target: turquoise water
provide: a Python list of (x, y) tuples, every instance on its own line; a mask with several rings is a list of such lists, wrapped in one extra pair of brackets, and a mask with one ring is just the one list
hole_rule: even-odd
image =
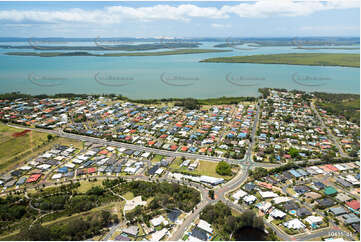
[[(25, 51), (23, 50), (8, 50), (0, 49), (0, 93), (18, 91), (31, 94), (49, 94), (69, 92), (94, 94), (111, 93), (121, 94), (131, 98), (193, 97), (198, 98), (204, 98), (226, 96), (256, 96), (258, 87), (270, 87), (294, 89), (309, 91), (319, 91), (339, 93), (360, 93), (360, 68), (336, 67), (299, 66), (270, 64), (204, 63), (199, 63), (201, 59), (226, 56), (283, 53), (313, 53), (317, 52), (332, 53), (359, 53), (359, 50), (303, 50), (290, 47), (263, 47), (252, 50), (236, 50), (232, 52), (166, 56), (132, 57), (56, 57), (52, 58), (9, 56), (2, 54), (9, 51)], [(210, 48), (217, 43), (203, 43), (202, 48)]]

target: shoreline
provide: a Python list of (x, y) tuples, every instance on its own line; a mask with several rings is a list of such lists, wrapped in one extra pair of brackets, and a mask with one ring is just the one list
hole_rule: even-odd
[(85, 56), (94, 57), (117, 57), (130, 56), (128, 57), (135, 56), (133, 57), (140, 56), (158, 56), (175, 55), (192, 54), (215, 53), (226, 52), (230, 52), (233, 50), (227, 50), (205, 49), (181, 49), (177, 50), (158, 51), (150, 52), (127, 52), (111, 53), (99, 54), (87, 52), (5, 52), (4, 55), (11, 56), (23, 56), (46, 57), (87, 57)]
[(226, 57), (208, 58), (198, 62), (205, 63), (239, 63), (262, 64), (292, 65), (315, 66), (332, 66), (330, 67), (336, 66), (343, 67), (360, 68), (360, 54), (344, 54), (322, 53), (289, 53), (285, 54), (269, 54), (261, 55), (239, 56)]
[(138, 103), (149, 104), (153, 103), (176, 102), (183, 101), (189, 99), (194, 100), (198, 102), (202, 105), (208, 105), (202, 103), (209, 102), (215, 102), (223, 100), (227, 102), (238, 101), (252, 102), (257, 100), (262, 94), (260, 91), (267, 89), (279, 90), (284, 91), (293, 91), (303, 93), (317, 93), (336, 94), (357, 95), (361, 95), (358, 93), (337, 93), (333, 92), (311, 91), (306, 91), (295, 89), (264, 87), (266, 88), (259, 88), (257, 92), (259, 94), (256, 96), (225, 96), (205, 98), (194, 98), (190, 97), (180, 98), (141, 98), (135, 99), (124, 96), (121, 94), (108, 93), (96, 94), (72, 93), (41, 94), (30, 94), (18, 92), (0, 92), (0, 100), (9, 98), (11, 95), (14, 99), (21, 98), (52, 98), (56, 99), (69, 98), (88, 98), (89, 96), (97, 98), (99, 97), (112, 98), (116, 100), (120, 100)]

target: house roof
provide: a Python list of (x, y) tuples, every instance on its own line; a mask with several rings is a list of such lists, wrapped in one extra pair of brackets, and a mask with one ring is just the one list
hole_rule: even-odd
[(337, 191), (334, 187), (330, 186), (329, 186), (324, 189), (324, 193), (327, 195), (332, 195), (337, 193)]
[(207, 237), (208, 239), (206, 232), (203, 230), (197, 227), (195, 227), (192, 231), (191, 235), (196, 238), (204, 241), (207, 241)]
[(328, 198), (326, 198), (319, 200), (318, 203), (320, 206), (325, 207), (329, 207), (334, 205), (335, 203), (332, 199)]
[(304, 217), (304, 216), (308, 216), (312, 214), (307, 208), (303, 207), (300, 207), (302, 208), (297, 209), (297, 216)]
[(347, 213), (346, 209), (344, 207), (340, 206), (338, 207), (333, 207), (328, 210), (331, 212), (336, 216), (337, 216)]
[(351, 200), (353, 201), (346, 202), (346, 205), (351, 208), (355, 210), (359, 210), (360, 208), (360, 201), (358, 200)]
[(197, 227), (198, 227), (203, 230), (211, 234), (213, 233), (213, 230), (210, 224), (207, 222), (201, 219), (198, 224)]

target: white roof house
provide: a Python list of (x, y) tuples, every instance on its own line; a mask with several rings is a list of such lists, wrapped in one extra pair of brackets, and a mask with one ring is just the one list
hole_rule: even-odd
[(346, 181), (350, 182), (352, 185), (357, 185), (361, 183), (355, 178), (355, 177), (351, 175), (347, 175), (346, 177)]
[(254, 203), (257, 199), (254, 195), (248, 195), (243, 198), (243, 199), (246, 203), (250, 204)]
[(136, 166), (134, 167), (126, 167), (124, 170), (125, 173), (134, 174), (140, 169), (140, 166)]
[(88, 160), (88, 157), (84, 155), (80, 155), (76, 157), (78, 159), (83, 161)]
[(73, 168), (76, 166), (74, 164), (69, 162), (70, 163), (66, 163), (64, 166), (69, 168)]
[(119, 148), (118, 147), (118, 151), (121, 153), (125, 151), (127, 149), (123, 147)]
[(69, 153), (71, 153), (75, 151), (75, 149), (71, 147), (70, 147), (65, 150), (65, 151)]
[(311, 225), (314, 224), (321, 224), (323, 222), (323, 218), (320, 216), (309, 216), (304, 220), (307, 222)]
[(294, 229), (297, 230), (306, 228), (306, 226), (298, 219), (293, 219), (283, 223), (284, 226), (290, 229)]
[(45, 153), (40, 157), (47, 158), (51, 158), (52, 156), (53, 155), (49, 153)]
[(258, 204), (255, 206), (261, 210), (261, 211), (266, 212), (272, 207), (272, 204), (269, 202), (262, 202)]
[(91, 150), (89, 150), (84, 154), (87, 156), (92, 156), (96, 154), (96, 152)]
[(78, 164), (82, 163), (84, 161), (79, 159), (75, 159), (71, 162)]
[(152, 234), (151, 239), (151, 241), (160, 241), (168, 232), (169, 231), (165, 228), (163, 228), (163, 229)]
[(201, 176), (200, 179), (201, 182), (207, 183), (212, 185), (216, 185), (220, 184), (224, 182), (224, 179), (223, 178), (219, 178), (207, 176)]
[(213, 230), (210, 224), (207, 222), (201, 219), (198, 224), (197, 227), (198, 227), (210, 234), (214, 233), (213, 232)]
[(54, 174), (51, 179), (59, 179), (63, 176), (62, 175), (61, 173), (56, 173), (58, 174)]
[(262, 198), (266, 199), (269, 198), (274, 198), (279, 196), (279, 195), (271, 191), (268, 191), (264, 192), (260, 191), (259, 192)]
[(165, 225), (169, 224), (168, 223), (167, 219), (166, 221), (165, 218), (161, 215), (158, 217), (154, 218), (150, 220), (150, 222), (154, 227), (158, 226), (163, 223)]
[(34, 166), (36, 166), (40, 163), (33, 160), (28, 163), (28, 164)]
[(46, 170), (50, 168), (52, 166), (48, 164), (41, 164), (43, 165), (39, 165), (38, 168), (44, 170)]
[(279, 218), (281, 219), (286, 216), (286, 213), (285, 213), (278, 209), (273, 209), (270, 214), (271, 217), (272, 215), (272, 217), (277, 219)]
[(274, 204), (278, 204), (286, 202), (292, 199), (293, 198), (287, 197), (276, 197), (272, 199), (274, 203)]
[(26, 165), (24, 166), (23, 166), (19, 169), (24, 170), (29, 170), (33, 168), (31, 167)]
[(337, 168), (338, 170), (342, 171), (347, 170), (345, 167), (339, 164), (334, 164), (333, 166)]
[(232, 195), (232, 199), (233, 198), (236, 200), (238, 200), (243, 197), (247, 195), (247, 193), (241, 189), (239, 190)]
[(150, 156), (150, 152), (146, 152), (141, 155), (141, 156), (145, 158), (148, 158)]
[(164, 170), (164, 169), (160, 167), (160, 168), (157, 169), (155, 173), (157, 175), (161, 175)]
[(67, 157), (64, 156), (58, 156), (54, 158), (55, 160), (60, 161), (61, 161)]

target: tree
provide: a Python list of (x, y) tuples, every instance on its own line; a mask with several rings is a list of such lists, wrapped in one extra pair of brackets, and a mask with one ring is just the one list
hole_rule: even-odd
[(227, 162), (223, 161), (222, 161), (218, 163), (216, 169), (216, 173), (220, 175), (224, 175), (228, 176), (232, 175), (232, 172), (231, 167)]
[(214, 197), (215, 193), (214, 190), (209, 190), (208, 193), (209, 197), (213, 200), (214, 200), (215, 196)]
[(296, 148), (292, 147), (291, 147), (289, 151), (289, 156), (290, 154), (292, 158), (296, 158), (299, 157), (299, 152)]
[(53, 136), (50, 134), (47, 135), (47, 140), (50, 141), (53, 139)]

